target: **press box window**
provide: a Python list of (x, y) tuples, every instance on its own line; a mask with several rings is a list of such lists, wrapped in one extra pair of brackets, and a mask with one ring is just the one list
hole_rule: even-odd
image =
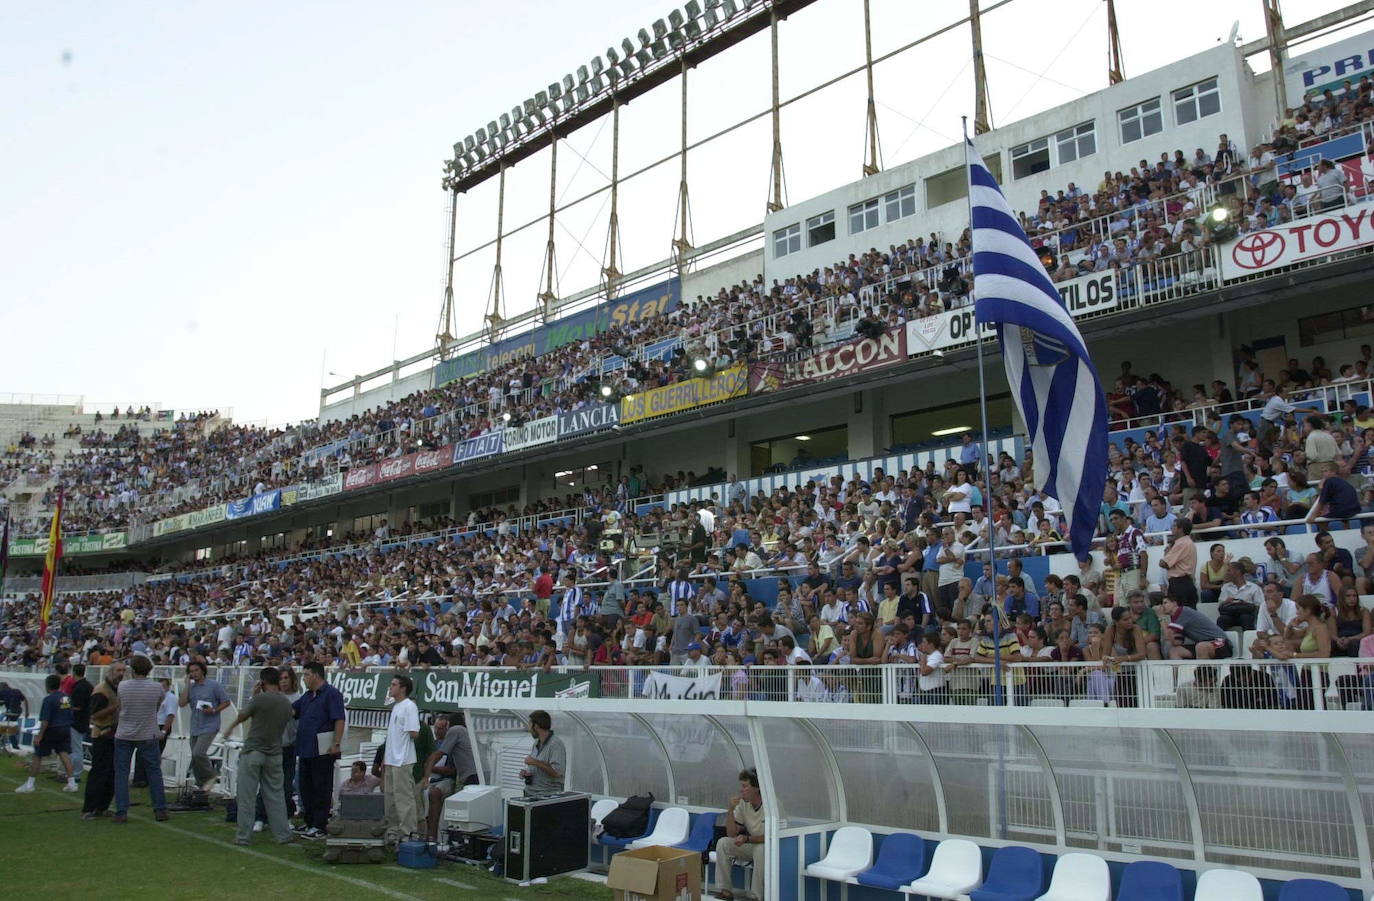
[(806, 224), (808, 245), (812, 247), (834, 240), (836, 236), (835, 229), (835, 216), (833, 210), (807, 220)]
[(874, 198), (849, 207), (850, 235), (857, 234), (877, 227), (880, 223), (880, 207), (878, 198)]
[(1013, 177), (1018, 180), (1048, 170), (1051, 165), (1048, 139), (1042, 138), (1012, 148), (1011, 154)]
[(884, 200), (886, 211), (886, 219), (889, 223), (915, 214), (915, 185), (911, 184), (898, 189), (885, 195)]
[(1176, 124), (1183, 125), (1220, 112), (1221, 107), (1217, 79), (1214, 78), (1174, 91), (1173, 96)]
[(797, 252), (801, 249), (801, 235), (800, 224), (794, 224), (774, 231), (774, 257), (779, 258)]
[(1118, 116), (1122, 143), (1129, 143), (1162, 132), (1162, 116), (1160, 100), (1156, 97), (1119, 111)]
[(1095, 127), (1093, 122), (1087, 122), (1055, 134), (1055, 144), (1057, 155), (1056, 165), (1062, 165), (1094, 154), (1096, 150), (1095, 139)]

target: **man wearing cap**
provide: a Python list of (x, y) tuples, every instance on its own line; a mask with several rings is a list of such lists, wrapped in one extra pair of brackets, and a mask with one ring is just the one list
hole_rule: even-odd
[(709, 670), (711, 661), (703, 655), (703, 646), (698, 641), (692, 641), (686, 647), (686, 657), (682, 665), (681, 674), (685, 676), (705, 675)]

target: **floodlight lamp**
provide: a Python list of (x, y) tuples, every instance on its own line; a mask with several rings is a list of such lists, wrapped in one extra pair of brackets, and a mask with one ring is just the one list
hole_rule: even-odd
[(709, 362), (703, 358), (695, 358), (692, 365), (695, 371), (699, 373), (704, 373), (709, 367)]
[(487, 143), (487, 133), (485, 129), (479, 128), (475, 133), (475, 140), (476, 144), (482, 145)]
[[(621, 58), (615, 46), (607, 47), (605, 54), (605, 58), (608, 65), (612, 70), (619, 64)], [(595, 69), (596, 63), (595, 58), (593, 64)]]
[(465, 151), (471, 152), (477, 143), (473, 136), (469, 135), (463, 139), (463, 146)]
[(511, 122), (510, 117), (508, 113), (501, 113), (499, 116), (499, 129), (503, 131), (509, 129)]
[(503, 421), (508, 422), (511, 420), (512, 416), (509, 411), (502, 412), (502, 417)]
[(724, 15), (727, 20), (733, 17), (737, 14), (738, 10), (734, 0), (721, 0), (721, 8)]
[(576, 72), (577, 78), (577, 83), (581, 85), (586, 83), (591, 79), (586, 64), (578, 67)]
[(655, 38), (660, 40), (664, 38), (668, 32), (668, 28), (663, 19), (657, 19), (652, 25), (653, 33)]
[[(702, 20), (702, 25), (708, 30), (716, 27), (720, 20), (714, 10), (708, 9), (704, 14)], [(689, 36), (691, 32), (691, 26), (689, 26)]]
[(464, 152), (464, 146), (462, 140), (453, 145), (453, 151), (455, 159), (461, 156)]
[(698, 0), (687, 0), (683, 7), (688, 18), (699, 18), (702, 14), (702, 10)]
[(753, 7), (759, 0), (739, 0), (742, 4), (744, 10), (747, 11)]
[(638, 65), (641, 70), (645, 69), (649, 66), (653, 59), (648, 50), (642, 49), (636, 53), (635, 58)]
[(489, 141), (494, 139), (499, 129), (498, 124), (494, 119), (487, 124), (487, 133)]
[(642, 47), (647, 47), (651, 44), (653, 40), (647, 29), (641, 28), (638, 32), (638, 38)]
[(605, 79), (600, 75), (596, 75), (589, 84), (589, 90), (594, 95), (600, 93), (605, 87)]
[(657, 40), (652, 44), (651, 48), (654, 60), (661, 59), (666, 56), (668, 51), (667, 44), (662, 40)]
[(625, 62), (632, 58), (635, 52), (635, 46), (630, 38), (622, 39), (621, 48)]
[(677, 30), (682, 28), (685, 23), (684, 15), (678, 10), (674, 9), (669, 13), (668, 22), (672, 30)]
[(685, 27), (684, 32), (688, 40), (694, 41), (700, 38), (702, 31), (702, 25), (695, 19), (688, 22)]
[(609, 398), (613, 391), (612, 387), (608, 384), (602, 384), (600, 388), (600, 393), (602, 397)]
[[(571, 93), (569, 93), (564, 96), (562, 111), (566, 114), (571, 112), (577, 104), (579, 100)], [(579, 91), (585, 93), (585, 88), (580, 88)]]
[(1210, 217), (1214, 223), (1223, 223), (1230, 217), (1230, 210), (1224, 206), (1219, 206), (1210, 211)]
[(585, 85), (579, 85), (576, 89), (576, 98), (578, 103), (584, 103), (588, 100), (590, 95), (588, 87)]
[(670, 47), (677, 49), (683, 46), (684, 40), (682, 32), (678, 30), (673, 30), (667, 35), (667, 40)]
[(513, 107), (510, 115), (513, 124), (525, 118), (526, 114), (523, 104), (518, 104)]
[(599, 75), (606, 70), (606, 66), (601, 57), (602, 56), (594, 56), (591, 61), (591, 70), (594, 76)]
[(553, 83), (548, 86), (547, 99), (550, 106), (556, 105), (555, 103), (562, 95), (562, 89), (560, 83)]
[(567, 74), (562, 78), (563, 90), (564, 95), (566, 95), (573, 90), (575, 83), (574, 78), (572, 74)]
[(549, 96), (547, 91), (538, 91), (533, 99), (537, 109), (547, 106), (549, 101)]

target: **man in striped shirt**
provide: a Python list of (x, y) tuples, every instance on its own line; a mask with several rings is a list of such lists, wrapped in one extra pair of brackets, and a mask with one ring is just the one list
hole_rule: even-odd
[(561, 598), (556, 620), (557, 631), (566, 638), (572, 636), (576, 617), (582, 613), (584, 591), (575, 585), (575, 574), (569, 572), (563, 576), (564, 592)]
[(696, 594), (696, 588), (688, 578), (688, 573), (686, 567), (679, 567), (676, 572), (676, 578), (667, 582), (665, 590), (669, 597), (669, 605), (668, 615), (675, 618), (681, 613), (690, 610), (692, 600)]
[[(1248, 490), (1243, 496), (1243, 510), (1240, 516), (1240, 522), (1245, 525), (1254, 525), (1278, 521), (1271, 508), (1260, 506), (1258, 493)], [(1243, 535), (1248, 538), (1263, 537), (1268, 537), (1273, 534), (1273, 530), (1252, 528), (1243, 530)]]
[(1147, 562), (1147, 554), (1145, 538), (1129, 513), (1117, 508), (1110, 513), (1118, 536), (1118, 550), (1115, 564), (1118, 572), (1117, 597), (1124, 599), (1128, 593), (1140, 588), (1141, 575)]

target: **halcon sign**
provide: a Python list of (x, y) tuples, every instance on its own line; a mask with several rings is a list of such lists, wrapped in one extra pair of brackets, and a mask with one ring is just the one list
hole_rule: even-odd
[(846, 376), (902, 362), (907, 356), (905, 328), (898, 327), (888, 331), (880, 339), (861, 338), (830, 348), (792, 352), (752, 365), (750, 373), (750, 393), (763, 393)]

